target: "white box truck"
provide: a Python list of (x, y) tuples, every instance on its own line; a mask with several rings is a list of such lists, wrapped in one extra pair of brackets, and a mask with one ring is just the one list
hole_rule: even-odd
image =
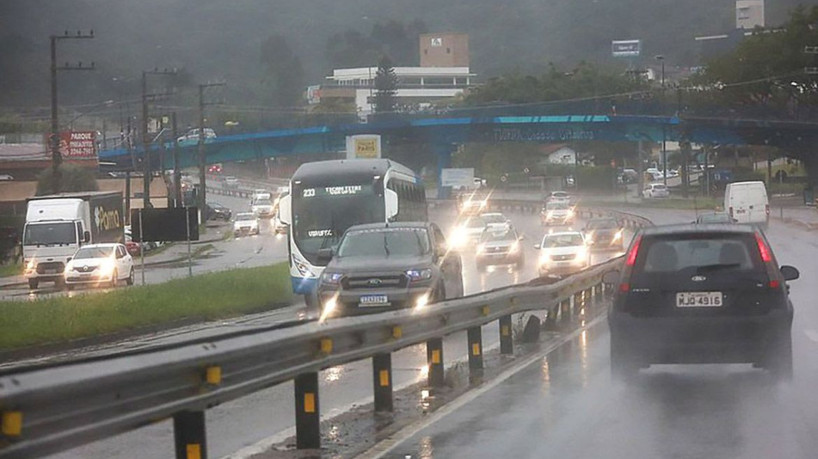
[(28, 200), (26, 218), (23, 235), (24, 274), (31, 289), (37, 289), (40, 282), (51, 281), (61, 285), (65, 266), (78, 248), (84, 244), (110, 242), (124, 242), (123, 199), (121, 192), (79, 192), (35, 197)]
[(746, 181), (744, 182), (735, 182), (727, 184), (724, 197), (724, 211), (739, 224), (757, 224), (766, 229), (769, 219), (770, 209), (767, 192), (764, 182), (760, 181)]

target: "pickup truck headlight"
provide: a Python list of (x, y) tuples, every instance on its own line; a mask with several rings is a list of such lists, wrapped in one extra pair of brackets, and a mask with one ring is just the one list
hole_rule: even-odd
[(432, 275), (432, 270), (427, 268), (428, 269), (411, 269), (406, 271), (405, 273), (411, 282), (417, 282), (431, 279)]
[(323, 282), (329, 285), (338, 285), (343, 276), (341, 273), (324, 272), (321, 278)]

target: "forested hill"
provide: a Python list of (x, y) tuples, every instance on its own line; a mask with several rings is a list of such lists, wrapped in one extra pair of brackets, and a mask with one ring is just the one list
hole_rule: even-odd
[[(48, 35), (62, 31), (94, 28), (97, 39), (80, 42), (59, 43), (60, 61), (95, 61), (98, 69), (92, 74), (60, 76), (66, 103), (77, 103), (134, 92), (141, 71), (158, 67), (184, 68), (191, 81), (228, 80), (234, 97), (248, 101), (285, 104), (294, 100), (270, 92), (288, 93), (306, 84), (320, 82), (336, 62), (350, 55), (363, 40), (370, 51), (359, 55), (365, 62), (375, 45), (401, 55), (393, 56), (398, 65), (415, 65), (417, 31), (453, 31), (469, 33), (473, 70), (484, 77), (511, 71), (540, 71), (549, 62), (569, 64), (582, 60), (610, 63), (610, 40), (638, 38), (644, 41), (643, 56), (666, 55), (668, 65), (697, 65), (694, 36), (721, 33), (734, 27), (734, 0), (309, 0), (1, 0), (0, 13), (0, 106), (48, 105)], [(767, 0), (767, 24), (782, 23), (798, 0)], [(400, 30), (392, 34), (386, 22), (396, 20)], [(384, 25), (376, 34), (372, 26)]]

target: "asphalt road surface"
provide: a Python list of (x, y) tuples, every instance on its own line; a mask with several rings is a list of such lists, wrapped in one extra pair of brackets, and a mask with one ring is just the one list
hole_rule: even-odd
[[(239, 456), (251, 450), (261, 442), (275, 438), (283, 439), (294, 432), (293, 401), (293, 385), (289, 382), (211, 409), (207, 411), (208, 447), (210, 457), (222, 457), (247, 448)], [(141, 429), (75, 449), (55, 456), (61, 458), (100, 458), (121, 457), (164, 458), (173, 456), (173, 433), (171, 421), (164, 421)], [(529, 280), (536, 277), (536, 254), (533, 246), (544, 234), (537, 216), (508, 214), (518, 231), (526, 235), (525, 243), (527, 262), (521, 272), (505, 267), (478, 273), (472, 254), (463, 250), (464, 286), (467, 294), (500, 287)], [(323, 417), (330, 417), (348, 410), (352, 406), (369, 402), (372, 393), (371, 364), (367, 359), (322, 371), (320, 380), (321, 408)], [(396, 389), (425, 379), (426, 349), (422, 344), (404, 349), (393, 354), (393, 376)], [(444, 355), (447, 363), (466, 358), (466, 346), (465, 334), (456, 334), (444, 339)], [(430, 220), (438, 222), (448, 234), (454, 221), (453, 210), (431, 210)], [(484, 349), (498, 345), (500, 335), (495, 324), (484, 327)], [(598, 263), (620, 254), (614, 252), (594, 253), (592, 262)], [(293, 316), (304, 311), (292, 307)], [(226, 200), (219, 196), (219, 202), (231, 206)], [(276, 321), (283, 317), (277, 314)]]
[[(640, 458), (657, 457), (680, 458), (814, 458), (818, 449), (818, 401), (814, 387), (818, 377), (818, 313), (814, 306), (815, 287), (811, 284), (818, 275), (818, 243), (811, 233), (774, 221), (767, 232), (780, 264), (791, 264), (799, 268), (802, 279), (791, 282), (791, 295), (796, 311), (792, 330), (795, 374), (792, 383), (775, 383), (766, 372), (742, 365), (655, 366), (641, 372), (637, 380), (624, 384), (612, 383), (609, 368), (609, 333), (604, 321), (568, 344), (528, 366), (495, 387), (398, 444), (385, 458), (470, 458), (481, 457)], [(690, 222), (693, 212), (656, 210), (641, 212), (657, 223)]]

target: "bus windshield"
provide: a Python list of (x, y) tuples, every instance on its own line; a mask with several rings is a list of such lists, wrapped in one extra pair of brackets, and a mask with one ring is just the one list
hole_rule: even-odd
[(30, 224), (25, 227), (23, 241), (24, 245), (52, 245), (73, 244), (77, 243), (76, 228), (74, 222), (58, 222), (54, 223)]
[(292, 213), (293, 217), (292, 236), (295, 243), (305, 257), (312, 263), (317, 263), (317, 251), (335, 245), (346, 230), (351, 226), (359, 224), (385, 222), (385, 205), (384, 198), (375, 194), (374, 186), (370, 183), (365, 185), (326, 186), (306, 186), (293, 192)]

